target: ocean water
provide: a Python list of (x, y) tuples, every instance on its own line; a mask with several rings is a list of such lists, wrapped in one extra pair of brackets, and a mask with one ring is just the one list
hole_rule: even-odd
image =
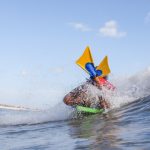
[(108, 150), (150, 150), (150, 70), (148, 69), (142, 72), (144, 73), (139, 77), (138, 75), (134, 75), (129, 77), (121, 77), (113, 78), (112, 81), (117, 88), (116, 92), (112, 92), (106, 91), (106, 97), (113, 107), (107, 112), (103, 114), (98, 114), (85, 116), (81, 115), (76, 115), (75, 110), (71, 108), (64, 105), (62, 101), (63, 97), (59, 97), (57, 101), (56, 105), (40, 110), (22, 110), (0, 109), (0, 149), (3, 150), (77, 150), (83, 149)]

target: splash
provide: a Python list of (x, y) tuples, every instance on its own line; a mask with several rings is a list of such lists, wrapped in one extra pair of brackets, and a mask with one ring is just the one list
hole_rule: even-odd
[[(147, 70), (142, 71), (131, 76), (123, 76), (113, 77), (110, 82), (114, 85), (116, 86), (116, 90), (112, 91), (113, 90), (109, 90), (104, 87), (103, 86), (103, 90), (100, 90), (94, 86), (90, 85), (89, 84), (88, 91), (88, 97), (90, 97), (91, 101), (93, 97), (95, 98), (94, 103), (96, 102), (96, 98), (100, 96), (104, 97), (111, 105), (111, 109), (118, 108), (126, 104), (130, 103), (139, 99), (142, 98), (146, 97), (150, 95), (150, 68), (145, 69)], [(141, 73), (142, 72), (142, 75)], [(140, 74), (140, 77), (139, 75)]]
[[(1, 104), (0, 107), (0, 125), (10, 125), (29, 124), (35, 124), (48, 122), (55, 121), (65, 120), (70, 118), (73, 111), (74, 110), (64, 104), (62, 100), (64, 95), (65, 91), (61, 91), (57, 92), (53, 89), (46, 92), (48, 92), (48, 93), (44, 92), (47, 96), (50, 92), (51, 96), (49, 99), (42, 100), (44, 99), (39, 100), (41, 99), (37, 98), (34, 100), (35, 99), (30, 99), (30, 103), (25, 102), (27, 101), (22, 100), (22, 104), (20, 104), (20, 102), (17, 104), (11, 103), (9, 104), (7, 100), (7, 104)], [(41, 95), (40, 91), (37, 95), (41, 96)], [(37, 105), (36, 103), (37, 100)]]
[[(8, 110), (7, 110), (3, 108), (0, 109), (0, 125), (7, 125), (28, 124), (33, 124), (47, 122), (52, 121), (56, 121), (68, 119), (70, 118), (72, 113), (74, 110), (71, 108), (67, 106), (62, 102), (64, 95), (68, 92), (70, 92), (71, 88), (65, 89), (67, 88), (63, 88), (61, 91), (57, 92), (56, 92), (52, 89), (51, 93), (51, 97), (50, 95), (47, 100), (41, 100), (40, 103), (38, 98), (38, 104), (37, 106), (41, 106), (36, 108), (34, 107), (37, 105), (33, 104), (36, 102), (35, 100), (31, 101), (32, 105), (29, 105), (28, 109), (21, 109), (20, 107), (18, 108), (22, 110), (13, 110), (8, 108)], [(121, 77), (114, 77), (111, 79), (111, 83), (113, 83), (116, 87), (116, 91), (112, 91), (105, 89), (103, 89), (103, 91), (98, 90), (97, 88), (93, 86), (89, 86), (89, 91), (88, 89), (89, 94), (88, 96), (90, 97), (99, 96), (101, 95), (111, 103), (112, 109), (114, 108), (118, 108), (125, 104), (130, 103), (137, 100), (137, 99), (145, 97), (150, 95), (150, 68), (147, 69), (141, 72), (131, 76)], [(22, 108), (26, 108), (26, 105), (22, 105)], [(50, 91), (46, 91), (45, 94)], [(36, 92), (35, 90), (35, 94), (38, 95)]]
[(11, 125), (28, 124), (36, 124), (48, 122), (52, 121), (65, 120), (70, 118), (70, 114), (71, 114), (73, 110), (71, 108), (67, 107), (62, 103), (59, 103), (57, 106), (53, 107), (48, 110), (49, 109), (43, 110), (35, 110), (37, 111), (28, 108), (28, 110), (22, 110), (24, 109), (18, 110), (6, 109), (4, 108), (0, 110), (0, 125)]
[(114, 93), (106, 92), (107, 94), (106, 96), (114, 108), (119, 107), (125, 104), (138, 100), (138, 99), (146, 97), (150, 95), (150, 67), (142, 71), (141, 71), (135, 74), (135, 75), (123, 77), (117, 77), (113, 78), (111, 82), (115, 84), (113, 85), (116, 85), (117, 89)]

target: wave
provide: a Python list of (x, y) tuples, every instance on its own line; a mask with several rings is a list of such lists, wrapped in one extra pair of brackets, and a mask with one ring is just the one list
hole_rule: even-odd
[(9, 109), (2, 108), (0, 111), (0, 125), (11, 125), (28, 124), (36, 124), (48, 122), (53, 121), (64, 120), (69, 119), (70, 115), (73, 110), (71, 108), (67, 107), (62, 103), (54, 107), (48, 108), (50, 109), (40, 110), (33, 110), (29, 108), (26, 110), (21, 109), (17, 110)]
[[(34, 106), (33, 109), (31, 104), (28, 110), (16, 110), (1, 108), (0, 111), (0, 125), (8, 125), (29, 124), (34, 124), (52, 121), (56, 121), (68, 119), (70, 118), (72, 113), (74, 110), (71, 108), (65, 105), (62, 101), (65, 94), (70, 91), (70, 88), (66, 89), (65, 87), (64, 90), (57, 92), (50, 92), (52, 93), (52, 97), (46, 101), (43, 102), (45, 102), (44, 106), (42, 102), (42, 107), (39, 108), (38, 107), (36, 111)], [(117, 91), (113, 92), (106, 90), (104, 95), (107, 100), (111, 103), (112, 109), (121, 107), (124, 105), (138, 101), (138, 99), (142, 99), (150, 95), (150, 68), (147, 69), (139, 72), (134, 75), (126, 77), (120, 76), (111, 78), (111, 82), (116, 86), (116, 90)], [(96, 93), (95, 88), (92, 89), (91, 92)]]
[(139, 72), (134, 75), (131, 76), (121, 77), (114, 78), (112, 81), (116, 86), (117, 88), (116, 93), (113, 93), (113, 96), (109, 98), (110, 102), (113, 103), (114, 107), (119, 107), (125, 104), (130, 103), (139, 99), (141, 99), (150, 95), (150, 68), (145, 69), (147, 70), (141, 71)]

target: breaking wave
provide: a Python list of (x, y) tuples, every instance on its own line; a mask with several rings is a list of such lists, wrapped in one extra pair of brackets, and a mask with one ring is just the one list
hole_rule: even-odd
[[(67, 106), (62, 102), (63, 98), (64, 95), (72, 89), (68, 88), (70, 89), (63, 88), (66, 90), (62, 90), (59, 95), (57, 92), (56, 92), (49, 100), (43, 102), (45, 102), (44, 106), (42, 103), (42, 107), (36, 109), (31, 107), (32, 105), (26, 110), (16, 110), (1, 108), (0, 111), (0, 125), (7, 125), (28, 124), (34, 124), (46, 122), (53, 121), (65, 120), (70, 118), (70, 114), (74, 111), (73, 109)], [(144, 97), (148, 97), (150, 94), (150, 68), (149, 68), (144, 71), (142, 71), (142, 75), (138, 73), (134, 75), (126, 77), (112, 77), (110, 82), (114, 84), (116, 87), (116, 91), (114, 92), (106, 90), (104, 95), (107, 100), (111, 103), (112, 107), (112, 109), (119, 108), (126, 104), (136, 101), (139, 99), (143, 99)], [(90, 91), (94, 94), (97, 93), (96, 89), (92, 87)]]

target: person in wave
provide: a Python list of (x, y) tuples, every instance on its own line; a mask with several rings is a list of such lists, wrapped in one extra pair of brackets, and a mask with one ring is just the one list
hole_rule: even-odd
[[(110, 108), (110, 104), (104, 99), (100, 92), (102, 92), (102, 86), (99, 81), (98, 77), (95, 77), (94, 80), (92, 79), (87, 80), (86, 82), (74, 89), (65, 96), (63, 100), (64, 100), (64, 103), (70, 106), (76, 106), (78, 105), (88, 107), (101, 108), (106, 109)], [(92, 96), (91, 92), (92, 92), (90, 87), (95, 87), (98, 91), (100, 93), (95, 95), (95, 92)], [(106, 79), (107, 79), (107, 77), (103, 77)]]
[(67, 94), (64, 98), (64, 103), (70, 106), (78, 106), (76, 105), (82, 106), (94, 108), (101, 108), (105, 109), (110, 108), (110, 104), (108, 102), (104, 97), (105, 93), (104, 94), (103, 86), (104, 86), (109, 90), (114, 89), (114, 86), (110, 83), (107, 80), (108, 74), (111, 72), (108, 63), (108, 58), (106, 55), (99, 65), (95, 67), (94, 64), (91, 52), (89, 47), (87, 47), (82, 55), (76, 62), (77, 66), (78, 65), (90, 75), (90, 79), (88, 80), (83, 84), (79, 86)]

